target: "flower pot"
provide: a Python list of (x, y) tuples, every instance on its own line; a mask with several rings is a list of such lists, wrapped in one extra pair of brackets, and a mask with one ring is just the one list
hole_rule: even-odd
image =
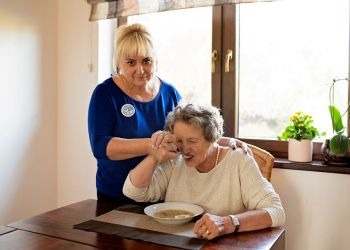
[(300, 141), (293, 139), (289, 139), (288, 146), (288, 159), (289, 161), (298, 162), (310, 162), (312, 161), (313, 147), (313, 142), (309, 140), (305, 139), (303, 139)]
[(323, 143), (321, 147), (321, 153), (325, 162), (328, 164), (333, 165), (345, 165), (350, 164), (350, 153), (348, 150), (348, 153), (346, 155), (342, 156), (338, 156), (331, 152), (330, 147), (330, 140), (328, 139), (326, 139)]

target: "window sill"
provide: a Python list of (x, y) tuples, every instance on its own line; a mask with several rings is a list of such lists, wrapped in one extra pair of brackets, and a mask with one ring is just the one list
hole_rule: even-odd
[(350, 176), (350, 164), (338, 166), (331, 165), (327, 165), (324, 161), (313, 161), (309, 163), (305, 163), (291, 162), (284, 158), (275, 158), (274, 164), (274, 168), (286, 169), (297, 170), (308, 171), (323, 172), (330, 173), (345, 174), (349, 174)]

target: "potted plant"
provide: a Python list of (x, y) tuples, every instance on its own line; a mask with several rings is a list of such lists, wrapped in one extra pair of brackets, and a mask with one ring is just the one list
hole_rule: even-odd
[(326, 139), (322, 146), (321, 150), (323, 157), (325, 161), (331, 164), (345, 164), (349, 162), (349, 140), (348, 136), (344, 135), (345, 129), (344, 124), (343, 126), (342, 118), (348, 111), (350, 102), (345, 112), (341, 114), (338, 108), (334, 104), (335, 94), (334, 96), (335, 85), (337, 82), (344, 81), (348, 81), (347, 77), (341, 79), (333, 79), (329, 92), (329, 100), (330, 104), (328, 107), (332, 123), (332, 128), (334, 135), (330, 139)]
[[(301, 112), (295, 112), (289, 119), (291, 124), (287, 126), (281, 136), (276, 137), (279, 140), (288, 140), (288, 160), (298, 162), (308, 162), (312, 161), (313, 145), (312, 141), (315, 137), (320, 136), (318, 129), (312, 125), (313, 121), (312, 116)], [(326, 133), (322, 133), (323, 136)]]

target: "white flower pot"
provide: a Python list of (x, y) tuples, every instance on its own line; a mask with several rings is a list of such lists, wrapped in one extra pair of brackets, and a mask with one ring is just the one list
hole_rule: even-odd
[(310, 162), (312, 161), (313, 147), (313, 142), (309, 140), (304, 139), (300, 141), (293, 139), (289, 139), (288, 146), (288, 159), (289, 161), (298, 162)]

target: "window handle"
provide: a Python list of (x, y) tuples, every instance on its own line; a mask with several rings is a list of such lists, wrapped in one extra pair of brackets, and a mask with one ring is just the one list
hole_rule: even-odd
[(215, 66), (215, 62), (216, 62), (218, 58), (218, 54), (217, 50), (214, 49), (212, 52), (211, 57), (211, 73), (215, 73), (216, 70)]
[(225, 58), (225, 72), (230, 72), (230, 60), (232, 60), (233, 56), (233, 52), (230, 48), (229, 50), (227, 50)]

